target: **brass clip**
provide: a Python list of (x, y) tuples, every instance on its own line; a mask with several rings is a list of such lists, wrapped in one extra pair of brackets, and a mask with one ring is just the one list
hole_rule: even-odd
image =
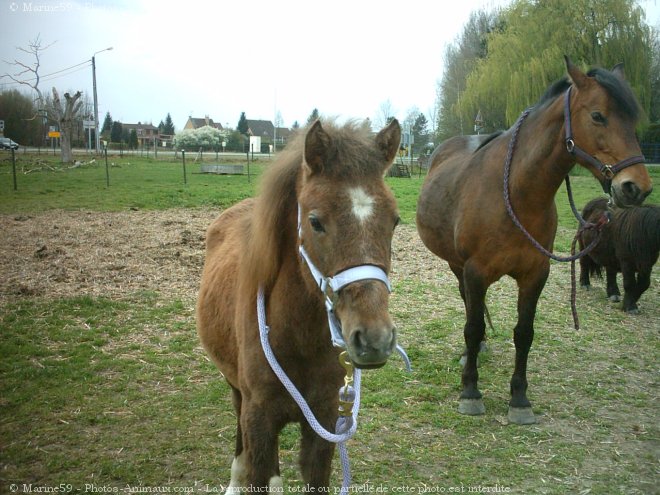
[(354, 370), (352, 362), (348, 356), (347, 351), (343, 351), (339, 356), (339, 364), (345, 369), (344, 386), (340, 389), (339, 396), (339, 415), (345, 417), (349, 417), (352, 415), (352, 411), (355, 395), (352, 385), (353, 381), (353, 372)]

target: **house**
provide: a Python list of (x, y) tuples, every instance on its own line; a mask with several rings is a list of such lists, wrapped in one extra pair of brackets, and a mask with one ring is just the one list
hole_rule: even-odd
[(275, 140), (279, 150), (280, 149), (287, 144), (287, 143), (292, 136), (294, 132), (290, 129), (281, 127), (277, 127), (276, 130)]
[(219, 130), (223, 130), (223, 126), (219, 123), (215, 123), (207, 114), (204, 118), (194, 118), (190, 115), (184, 127), (184, 130), (189, 129), (197, 129), (205, 126), (209, 126), (215, 128)]
[(247, 119), (248, 129), (248, 135), (262, 138), (267, 142), (272, 142), (274, 135), (274, 131), (275, 129), (271, 121), (263, 120), (253, 120)]
[(154, 126), (151, 124), (143, 124), (140, 122), (133, 124), (122, 123), (122, 131), (129, 133), (135, 129), (139, 146), (154, 146), (154, 143), (160, 140), (159, 131), (158, 127)]

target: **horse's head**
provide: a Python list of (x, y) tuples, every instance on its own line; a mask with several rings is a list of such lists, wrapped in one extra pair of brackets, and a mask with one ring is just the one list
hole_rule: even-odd
[[(310, 127), (305, 138), (303, 169), (298, 187), (300, 226), (300, 242), (312, 262), (325, 277), (333, 277), (345, 270), (359, 266), (377, 267), (389, 274), (393, 231), (399, 220), (395, 199), (384, 181), (384, 175), (391, 164), (399, 147), (401, 131), (398, 121), (394, 120), (373, 139), (368, 131), (349, 124), (340, 129), (328, 124), (326, 130), (318, 120)], [(396, 331), (388, 311), (389, 289), (383, 281), (367, 278), (349, 284), (335, 292), (328, 288), (327, 295), (334, 304), (334, 311), (341, 325), (341, 331), (350, 359), (359, 367), (377, 367), (384, 364), (396, 345)], [(301, 267), (309, 284), (315, 284), (307, 267)]]
[(593, 69), (585, 74), (566, 57), (567, 70), (574, 87), (570, 100), (570, 111), (567, 109), (573, 133), (573, 142), (579, 163), (588, 168), (608, 191), (618, 206), (640, 205), (652, 190), (652, 182), (644, 164), (642, 154), (635, 133), (635, 129), (640, 113), (639, 106), (630, 87), (624, 78), (622, 64), (617, 65), (612, 71), (601, 69)]

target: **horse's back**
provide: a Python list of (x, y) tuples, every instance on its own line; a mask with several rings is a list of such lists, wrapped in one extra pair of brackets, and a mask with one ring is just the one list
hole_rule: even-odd
[(216, 218), (207, 230), (206, 245), (206, 255), (197, 306), (197, 328), (200, 339), (208, 353), (223, 373), (230, 383), (234, 384), (237, 366), (236, 337), (234, 329), (238, 283), (238, 273), (241, 254), (245, 250), (247, 226), (254, 206), (254, 199), (247, 199), (226, 210)]
[(468, 168), (469, 162), (473, 159), (475, 152), (486, 142), (493, 138), (489, 136), (476, 135), (472, 136), (458, 136), (450, 138), (439, 145), (432, 154), (430, 168), (421, 190), (417, 210), (417, 225), (420, 236), (426, 246), (435, 254), (452, 263), (458, 264), (459, 254), (455, 252), (455, 225), (459, 220), (461, 199), (464, 190), (470, 182)]

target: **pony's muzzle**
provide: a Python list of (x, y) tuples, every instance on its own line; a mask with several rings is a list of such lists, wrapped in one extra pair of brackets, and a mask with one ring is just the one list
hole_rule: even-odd
[(369, 329), (363, 328), (359, 328), (353, 331), (349, 340), (348, 347), (348, 353), (356, 367), (363, 368), (376, 368), (384, 365), (396, 346), (396, 329), (392, 326), (391, 328)]

